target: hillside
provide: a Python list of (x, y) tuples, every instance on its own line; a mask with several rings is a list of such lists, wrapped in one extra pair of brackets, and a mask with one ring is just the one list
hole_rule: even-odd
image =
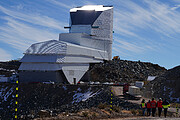
[(13, 61), (1, 62), (0, 63), (0, 75), (4, 75), (8, 77), (11, 76), (12, 73), (18, 70), (19, 66), (20, 66), (20, 62), (17, 60), (11, 60)]
[[(154, 64), (147, 62), (136, 61), (118, 60), (111, 60), (103, 63), (95, 64), (90, 66), (90, 68), (89, 72), (91, 77), (90, 79), (91, 81), (110, 82), (132, 82), (136, 80), (143, 80), (147, 79), (148, 76), (157, 76), (161, 75), (165, 72), (168, 71), (163, 67), (159, 66), (158, 64)], [(20, 62), (16, 60), (11, 60), (13, 61), (4, 62), (0, 62), (0, 75), (4, 75), (9, 76), (15, 71), (17, 71), (20, 65)]]
[(153, 81), (148, 84), (147, 84), (145, 92), (151, 91), (152, 96), (159, 98), (159, 97), (163, 98), (167, 98), (169, 101), (174, 102), (179, 102), (180, 104), (180, 66), (176, 66), (178, 67), (175, 67), (171, 69), (170, 69), (166, 72), (160, 76), (158, 77)]
[(96, 64), (91, 68), (90, 72), (91, 76), (91, 80), (93, 81), (108, 82), (134, 82), (135, 80), (139, 80), (138, 81), (147, 79), (148, 76), (158, 76), (163, 74), (166, 70), (165, 68), (158, 65), (159, 64), (154, 64), (147, 62), (134, 61), (120, 60), (111, 60), (113, 61), (108, 61), (104, 63)]

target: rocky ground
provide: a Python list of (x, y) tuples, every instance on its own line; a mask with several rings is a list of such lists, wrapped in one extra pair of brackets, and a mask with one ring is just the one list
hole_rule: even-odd
[[(18, 102), (18, 119), (23, 120), (33, 119), (38, 120), (42, 120), (41, 117), (47, 117), (42, 119), (45, 120), (76, 120), (95, 119), (99, 119), (125, 117), (131, 117), (138, 116), (142, 114), (139, 104), (132, 103), (127, 100), (121, 99), (117, 96), (111, 95), (112, 94), (111, 90), (111, 86), (101, 86), (103, 85), (98, 86), (78, 85), (70, 85), (48, 84), (43, 84), (37, 83), (39, 84), (19, 84), (19, 88), (18, 95), (19, 93)], [(14, 109), (16, 108), (15, 103), (15, 90), (16, 84), (0, 84), (0, 100), (1, 98), (0, 107), (0, 119), (4, 120), (5, 119), (9, 119), (14, 117)], [(169, 114), (169, 116), (173, 117), (173, 114)]]
[[(18, 107), (18, 111), (19, 117), (27, 118), (28, 117), (38, 117), (37, 114), (40, 110), (44, 110), (53, 111), (53, 114), (57, 114), (63, 112), (76, 112), (79, 110), (87, 108), (88, 109), (93, 107), (97, 107), (98, 105), (102, 103), (111, 104), (110, 102), (112, 101), (112, 105), (116, 105), (116, 106), (126, 110), (133, 109), (138, 109), (139, 105), (131, 103), (125, 100), (120, 99), (114, 96), (111, 96), (111, 92), (109, 87), (107, 86), (89, 86), (85, 85), (81, 86), (75, 86), (67, 85), (67, 86), (55, 84), (42, 84), (38, 83), (40, 84), (20, 84), (18, 94), (19, 94), (18, 101), (19, 102)], [(1, 84), (0, 94), (1, 98), (0, 108), (1, 118), (11, 118), (14, 116), (15, 102), (15, 84)]]
[(147, 62), (136, 61), (118, 60), (111, 60), (113, 61), (108, 61), (104, 63), (96, 64), (93, 66), (92, 66), (90, 71), (91, 77), (91, 81), (109, 82), (124, 82), (129, 83), (133, 82), (137, 80), (139, 81), (146, 80), (148, 76), (157, 76), (161, 75), (165, 72), (168, 71), (163, 67), (159, 66), (158, 64), (154, 64)]

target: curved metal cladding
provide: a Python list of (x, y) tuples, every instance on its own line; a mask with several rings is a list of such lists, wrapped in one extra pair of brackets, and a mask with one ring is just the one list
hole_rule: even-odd
[(113, 7), (111, 6), (93, 5), (91, 6), (85, 6), (74, 8), (70, 10), (70, 33), (85, 33), (90, 35), (89, 39), (86, 38), (88, 37), (84, 37), (83, 41), (87, 41), (85, 42), (86, 43), (82, 42), (77, 43), (83, 46), (94, 48), (106, 51), (108, 52), (108, 59), (110, 60), (112, 57), (112, 49), (113, 31)]
[(33, 44), (26, 50), (25, 54), (42, 54), (40, 55), (47, 54), (63, 54), (61, 53), (65, 54), (67, 50), (67, 44), (56, 40), (48, 40), (50, 41), (46, 41)]

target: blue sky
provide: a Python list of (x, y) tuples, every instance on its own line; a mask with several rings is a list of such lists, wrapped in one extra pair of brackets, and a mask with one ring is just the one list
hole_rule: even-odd
[(2, 61), (20, 58), (23, 56), (23, 52), (33, 43), (54, 39), (58, 39), (59, 33), (69, 32), (63, 28), (69, 25), (69, 10), (74, 7), (85, 5), (114, 5), (114, 21), (113, 50), (113, 56), (118, 55), (121, 59), (132, 60), (137, 61), (138, 60), (155, 63), (167, 68), (168, 69), (176, 66), (180, 64), (180, 0), (88, 0), (22, 0), (1, 0), (0, 3), (0, 61)]

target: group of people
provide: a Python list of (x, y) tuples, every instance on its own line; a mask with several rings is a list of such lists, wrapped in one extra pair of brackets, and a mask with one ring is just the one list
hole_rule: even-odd
[(156, 102), (154, 98), (152, 98), (151, 102), (150, 100), (147, 102), (146, 103), (144, 98), (141, 103), (141, 107), (143, 112), (143, 116), (145, 116), (145, 112), (147, 108), (147, 116), (150, 116), (152, 111), (152, 116), (155, 117), (156, 109), (157, 107), (158, 109), (158, 114), (160, 118), (162, 111), (163, 108), (164, 110), (164, 117), (168, 116), (167, 115), (167, 111), (170, 106), (169, 102), (165, 99), (163, 102), (161, 98), (158, 98), (160, 99)]

